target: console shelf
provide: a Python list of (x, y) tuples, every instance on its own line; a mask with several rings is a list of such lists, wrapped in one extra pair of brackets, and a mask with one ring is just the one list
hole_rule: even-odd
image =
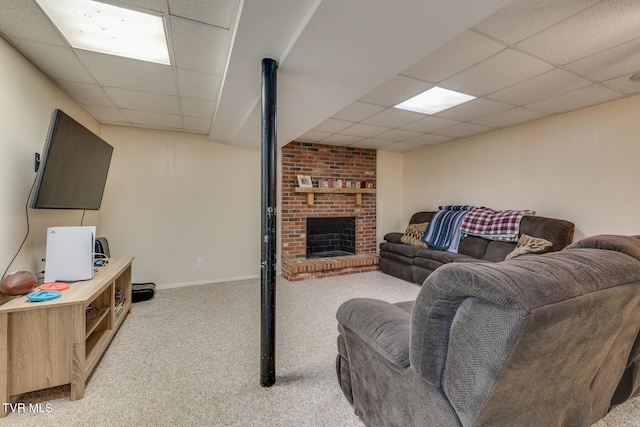
[(87, 311), (86, 337), (87, 340), (89, 337), (96, 329), (106, 317), (108, 314), (108, 308), (94, 308), (91, 310), (95, 310), (95, 315), (93, 311)]
[[(62, 292), (60, 297), (49, 301), (33, 303), (24, 296), (15, 298), (0, 306), (0, 402), (9, 403), (14, 395), (71, 383), (71, 400), (81, 399), (84, 395), (86, 381), (98, 362), (131, 308), (131, 265), (133, 258), (109, 259), (105, 266), (98, 268), (93, 279), (71, 283), (70, 288)], [(9, 405), (3, 405), (0, 417), (7, 416)]]

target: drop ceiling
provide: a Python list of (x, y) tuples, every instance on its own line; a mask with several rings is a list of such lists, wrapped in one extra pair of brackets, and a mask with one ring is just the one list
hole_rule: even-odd
[[(406, 152), (626, 97), (640, 92), (640, 83), (629, 78), (640, 70), (640, 6), (636, 1), (608, 0), (451, 0), (446, 2), (418, 0), (386, 1), (349, 0), (121, 0), (108, 3), (164, 14), (172, 62), (170, 66), (143, 62), (71, 48), (32, 0), (2, 0), (0, 34), (100, 123), (206, 134), (211, 141), (247, 147), (260, 147), (260, 62), (265, 56), (278, 60), (278, 145), (283, 145), (293, 140)], [(436, 85), (478, 97), (474, 100), (431, 116), (397, 109), (392, 106)]]

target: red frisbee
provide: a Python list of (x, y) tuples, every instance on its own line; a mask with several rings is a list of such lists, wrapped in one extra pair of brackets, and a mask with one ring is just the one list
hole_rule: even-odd
[(41, 290), (52, 290), (61, 291), (65, 290), (69, 288), (69, 284), (68, 283), (60, 282), (52, 282), (54, 283), (49, 283), (43, 284), (38, 287)]

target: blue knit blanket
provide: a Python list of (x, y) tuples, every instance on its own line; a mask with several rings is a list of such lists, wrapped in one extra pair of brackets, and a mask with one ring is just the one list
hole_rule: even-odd
[(431, 247), (438, 249), (457, 253), (459, 244), (461, 239), (461, 225), (464, 218), (474, 206), (460, 205), (449, 205), (447, 206), (440, 206), (438, 211), (434, 213), (422, 238), (422, 241)]

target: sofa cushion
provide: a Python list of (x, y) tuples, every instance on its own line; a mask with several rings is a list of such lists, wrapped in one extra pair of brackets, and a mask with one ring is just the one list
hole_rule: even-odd
[(430, 258), (422, 257), (416, 257), (413, 261), (413, 265), (416, 266), (424, 268), (432, 271), (440, 267), (446, 263)]
[(511, 242), (495, 241), (488, 241), (487, 248), (482, 258), (483, 260), (497, 262), (505, 260), (506, 256), (510, 253), (515, 249), (516, 244)]
[(415, 264), (418, 258), (435, 260), (441, 264), (452, 262), (457, 259), (464, 258), (472, 258), (468, 255), (439, 250), (437, 249), (427, 248), (425, 249), (419, 249), (416, 253), (416, 259), (414, 262)]
[(407, 227), (402, 237), (401, 238), (401, 242), (407, 244), (415, 246), (427, 248), (429, 246), (421, 240), (429, 223), (425, 221), (424, 223), (410, 224)]
[(474, 258), (481, 259), (485, 253), (489, 240), (480, 237), (474, 236), (467, 236), (459, 243), (458, 253), (468, 255)]
[(536, 238), (529, 236), (525, 234), (521, 234), (516, 245), (516, 247), (512, 252), (507, 255), (505, 259), (511, 259), (520, 255), (531, 253), (543, 253), (549, 251), (553, 245), (553, 243), (545, 239), (541, 238)]

